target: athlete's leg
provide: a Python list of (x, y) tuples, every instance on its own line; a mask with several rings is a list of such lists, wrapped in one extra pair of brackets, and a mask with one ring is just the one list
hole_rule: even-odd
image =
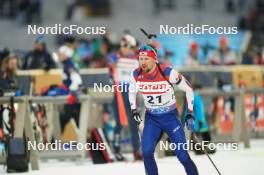
[(176, 150), (175, 151), (177, 157), (184, 167), (187, 174), (188, 175), (198, 175), (198, 171), (196, 166), (189, 156), (187, 149), (187, 145), (183, 128), (181, 123), (178, 118), (178, 112), (176, 111), (172, 112), (174, 113), (169, 113), (168, 112), (167, 117), (163, 117), (164, 121), (162, 123), (162, 128), (168, 135), (171, 142), (171, 143), (175, 143), (177, 146)]
[(156, 163), (154, 157), (154, 153), (157, 142), (160, 136), (162, 130), (154, 120), (152, 120), (150, 115), (146, 114), (145, 120), (145, 124), (143, 132), (142, 141), (142, 149), (144, 164), (148, 175), (158, 175), (158, 171)]

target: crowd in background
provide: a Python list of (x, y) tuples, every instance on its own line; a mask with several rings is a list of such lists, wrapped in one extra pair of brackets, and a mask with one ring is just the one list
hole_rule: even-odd
[[(0, 0), (0, 17), (4, 17), (11, 18), (17, 17), (24, 21), (22, 22), (28, 23), (37, 22), (41, 22), (42, 18), (42, 12), (43, 4), (42, 0)], [(79, 0), (68, 0), (64, 2), (66, 3), (65, 17), (67, 20), (71, 20), (78, 7), (81, 7), (87, 16), (98, 16), (102, 15), (106, 16), (111, 13), (111, 1), (107, 0), (91, 0), (87, 1)], [(177, 0), (163, 0), (165, 1), (157, 0), (152, 0), (153, 12), (154, 14), (158, 14), (164, 10), (176, 10), (178, 5)], [(234, 0), (225, 0), (224, 3), (225, 11), (231, 13), (238, 11), (245, 6), (246, 0), (240, 0), (237, 2)], [(204, 0), (193, 0), (192, 6), (197, 9), (203, 9), (207, 8), (207, 2)], [(257, 3), (261, 3), (261, 0), (257, 0)]]
[[(42, 22), (43, 18), (43, 0), (1, 0), (0, 3), (0, 18), (5, 18), (13, 20), (22, 25), (25, 24), (38, 24)], [(110, 1), (108, 0), (91, 0), (87, 1), (79, 0), (68, 0), (64, 2), (66, 3), (65, 18), (67, 20), (71, 20), (72, 18), (78, 10), (78, 7), (80, 7), (84, 16), (106, 16), (110, 14)]]
[[(109, 37), (106, 35), (102, 37), (97, 37), (92, 39), (88, 39), (78, 38), (71, 36), (62, 36), (58, 37), (58, 47), (65, 44), (70, 47), (73, 51), (71, 58), (74, 63), (79, 69), (92, 68), (98, 68), (107, 67), (107, 60), (108, 56), (117, 51), (119, 47), (119, 43), (113, 43)], [(259, 50), (249, 49), (244, 53), (239, 53), (235, 51), (230, 48), (229, 40), (226, 36), (219, 37), (219, 48), (211, 49), (210, 53), (207, 54), (206, 63), (201, 63), (200, 55), (202, 55), (198, 53), (205, 49), (210, 49), (208, 48), (202, 48), (198, 43), (194, 41), (190, 41), (189, 50), (186, 56), (183, 66), (190, 67), (201, 65), (230, 65), (245, 64), (264, 65), (264, 49)], [(52, 69), (58, 67), (58, 61), (52, 54), (54, 51), (49, 50), (49, 49), (45, 42), (45, 38), (42, 36), (38, 36), (34, 41), (32, 50), (28, 51), (24, 51), (16, 52), (19, 57), (18, 64), (18, 68), (23, 70), (36, 69), (42, 69), (47, 70)], [(160, 49), (158, 53), (159, 58), (161, 62), (171, 62), (170, 57), (172, 54), (170, 51), (163, 48), (161, 44), (157, 42), (158, 49)], [(7, 55), (8, 57), (10, 51), (6, 48), (2, 48), (0, 52), (0, 63)], [(255, 46), (250, 45), (250, 49)]]
[(15, 20), (17, 23), (22, 25), (23, 24), (41, 23), (42, 19), (42, 9), (43, 7), (42, 0), (1, 0), (0, 3), (0, 17), (3, 18), (7, 18)]
[[(195, 41), (190, 41), (188, 53), (184, 61), (184, 66), (190, 67), (202, 64), (221, 65), (248, 64), (264, 65), (264, 46), (263, 48), (264, 38), (263, 32), (264, 28), (264, 0), (256, 0), (254, 6), (238, 21), (240, 30), (252, 30), (252, 37), (248, 49), (243, 53), (238, 53), (231, 49), (228, 37), (222, 36), (219, 40), (219, 48), (212, 48), (209, 46), (201, 46)], [(107, 35), (103, 36), (99, 36), (92, 39), (81, 38), (73, 36), (57, 36), (57, 46), (59, 47), (65, 43), (74, 50), (71, 58), (78, 68), (90, 68), (107, 67), (107, 57), (118, 50), (119, 44), (112, 41), (110, 36)], [(24, 24), (38, 23), (42, 21), (42, 12), (43, 4), (42, 0), (0, 0), (0, 17), (16, 18), (19, 23)], [(51, 54), (54, 50), (51, 51), (45, 42), (45, 38), (41, 36), (37, 36), (31, 51), (27, 51), (19, 52), (18, 68), (23, 70), (40, 68), (46, 70), (54, 68), (58, 66), (55, 59)], [(67, 20), (71, 20), (75, 8), (78, 6), (85, 6), (90, 9), (92, 16), (93, 14), (93, 9), (101, 9), (106, 6), (105, 12), (110, 12), (110, 2), (107, 0), (94, 1), (68, 0), (66, 3), (66, 10), (65, 17)], [(177, 1), (173, 0), (159, 1), (161, 0), (153, 0), (154, 11), (159, 11), (164, 8), (173, 9), (177, 7)], [(225, 3), (226, 11), (231, 12), (238, 10), (244, 6), (246, 2), (245, 0), (240, 0), (236, 2), (233, 0), (226, 0)], [(172, 53), (164, 48), (160, 45), (159, 57), (161, 61), (168, 62), (173, 60), (171, 60)], [(203, 0), (194, 0), (194, 7), (202, 8), (206, 8), (206, 2)], [(0, 62), (5, 56), (9, 48), (2, 48), (0, 51)], [(202, 63), (199, 52), (204, 52), (205, 59)], [(96, 10), (95, 14), (101, 10)]]
[[(190, 41), (188, 52), (184, 60), (184, 66), (191, 67), (205, 64), (206, 65), (230, 65), (245, 64), (264, 65), (264, 49), (263, 45), (264, 41), (264, 37), (263, 33), (264, 27), (264, 2), (261, 0), (255, 0), (255, 6), (251, 10), (238, 21), (240, 29), (252, 31), (252, 38), (246, 51), (242, 53), (232, 50), (230, 46), (229, 38), (226, 36), (219, 37), (219, 48), (212, 48), (209, 46), (201, 46), (195, 41)], [(83, 38), (76, 36), (69, 36), (59, 35), (55, 41), (59, 49), (63, 44), (72, 49), (72, 54), (70, 58), (74, 64), (78, 69), (108, 67), (108, 59), (111, 54), (117, 52), (120, 46), (120, 44), (113, 41), (110, 35), (98, 36), (91, 39)], [(45, 41), (45, 36), (37, 36), (33, 43), (32, 50), (28, 51), (21, 51), (14, 53), (6, 47), (0, 50), (0, 65), (5, 64), (6, 58), (11, 56), (16, 58), (17, 65), (17, 69), (27, 70), (30, 69), (42, 69), (47, 70), (59, 67), (60, 65), (59, 61), (53, 53), (59, 53), (55, 50), (49, 50), (49, 48)], [(18, 1), (12, 0), (0, 0), (0, 17), (16, 17), (27, 23), (31, 23), (34, 18), (41, 22), (41, 19), (42, 0), (22, 0)], [(155, 42), (158, 49), (158, 56), (161, 61), (170, 65), (172, 53), (164, 48), (161, 43)], [(206, 62), (201, 62), (200, 56), (199, 52), (204, 52)], [(80, 3), (79, 1), (69, 1), (69, 4), (74, 6)], [(171, 0), (165, 2), (170, 6), (177, 5)], [(66, 17), (66, 18), (70, 19), (71, 13), (70, 5)], [(200, 0), (195, 2), (201, 7), (204, 2)], [(232, 6), (233, 1), (226, 1), (226, 4)], [(152, 1), (158, 6), (160, 5), (160, 1)], [(101, 1), (96, 4), (101, 5), (107, 1)], [(95, 1), (91, 1), (91, 4), (96, 5)], [(137, 47), (141, 44), (137, 41)], [(239, 2), (242, 3), (243, 6), (243, 1)], [(234, 7), (228, 7), (231, 9)], [(3, 67), (1, 71), (3, 72)]]

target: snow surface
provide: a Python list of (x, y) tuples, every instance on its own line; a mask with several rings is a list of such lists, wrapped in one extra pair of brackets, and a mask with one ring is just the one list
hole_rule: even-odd
[[(79, 163), (81, 162), (49, 160), (45, 162), (41, 161), (40, 164), (40, 171), (31, 171), (27, 173), (23, 173), (21, 174), (34, 175), (47, 175), (52, 174), (75, 175), (88, 175), (86, 174), (95, 175), (145, 175), (144, 167), (142, 162), (138, 162), (114, 163), (99, 165), (93, 165), (90, 160), (81, 164)], [(252, 140), (250, 149), (245, 149), (241, 146), (238, 151), (219, 151), (215, 154), (211, 156), (214, 161), (223, 175), (247, 175), (251, 174), (258, 175), (263, 175), (264, 167), (264, 140)], [(172, 157), (167, 157), (165, 158), (156, 159), (158, 164), (159, 170), (159, 175), (183, 175), (185, 174), (184, 170), (182, 166), (176, 158)], [(205, 155), (197, 156), (192, 153), (190, 153), (193, 159), (196, 164), (201, 175), (217, 175), (217, 173), (206, 156)], [(3, 166), (0, 166), (0, 174), (6, 174)]]

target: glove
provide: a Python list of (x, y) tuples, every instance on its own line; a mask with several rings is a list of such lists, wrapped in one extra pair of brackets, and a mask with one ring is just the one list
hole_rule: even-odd
[(132, 112), (132, 116), (137, 125), (139, 125), (140, 124), (142, 120), (139, 113), (135, 110), (137, 109), (133, 109)]
[(185, 118), (186, 120), (185, 119), (186, 123), (187, 129), (193, 132), (194, 130), (194, 116), (191, 114), (187, 114)]

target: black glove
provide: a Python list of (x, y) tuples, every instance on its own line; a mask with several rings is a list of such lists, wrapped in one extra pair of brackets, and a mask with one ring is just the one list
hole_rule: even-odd
[(137, 109), (133, 109), (132, 112), (132, 116), (137, 125), (139, 125), (140, 124), (142, 120), (139, 113), (135, 110)]

